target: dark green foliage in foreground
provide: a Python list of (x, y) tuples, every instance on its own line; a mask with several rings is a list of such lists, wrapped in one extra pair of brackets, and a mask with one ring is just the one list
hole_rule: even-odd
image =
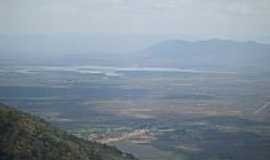
[(49, 124), (42, 120), (38, 118), (22, 112), (16, 110), (8, 107), (0, 103), (0, 160), (131, 160), (136, 159), (131, 155), (123, 153), (115, 148), (100, 144), (86, 141), (80, 139), (68, 134), (61, 130), (49, 126)]

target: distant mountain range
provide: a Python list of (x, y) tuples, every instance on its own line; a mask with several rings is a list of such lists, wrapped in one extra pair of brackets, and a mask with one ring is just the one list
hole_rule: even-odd
[(142, 66), (152, 66), (181, 67), (190, 66), (200, 68), (208, 68), (206, 67), (215, 68), (240, 69), (258, 68), (263, 69), (265, 68), (270, 69), (270, 44), (262, 44), (254, 42), (237, 42), (225, 40), (212, 39), (214, 40), (190, 42), (186, 41), (176, 40), (164, 41), (154, 45), (145, 49), (140, 52), (141, 57), (138, 60)]
[(248, 42), (243, 42), (215, 39), (200, 41), (168, 40), (157, 42), (161, 40), (154, 40), (150, 38), (142, 38), (140, 43), (140, 37), (123, 37), (119, 36), (109, 37), (104, 36), (74, 35), (70, 36), (66, 35), (58, 36), (53, 35), (49, 36), (35, 36), (0, 36), (0, 64), (44, 65), (105, 65), (110, 66), (141, 67), (163, 67), (186, 68), (205, 68), (231, 70), (253, 70), (255, 71), (270, 70), (269, 59), (270, 61), (270, 44), (264, 44), (250, 41)]
[(3, 160), (136, 160), (132, 155), (124, 153), (113, 147), (93, 142), (89, 142), (78, 138), (67, 133), (59, 129), (49, 126), (51, 125), (39, 118), (17, 110), (0, 103), (0, 159)]

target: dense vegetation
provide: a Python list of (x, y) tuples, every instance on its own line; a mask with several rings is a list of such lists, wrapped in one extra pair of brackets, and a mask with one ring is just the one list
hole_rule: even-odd
[(43, 120), (25, 113), (16, 110), (7, 106), (0, 104), (0, 159), (3, 160), (131, 160), (136, 159), (131, 155), (124, 153), (113, 147), (92, 142), (88, 142), (80, 139), (68, 134), (62, 130), (51, 127), (48, 123)]

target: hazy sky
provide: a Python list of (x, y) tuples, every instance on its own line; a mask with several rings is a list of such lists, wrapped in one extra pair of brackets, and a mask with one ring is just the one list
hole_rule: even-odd
[(268, 37), (270, 32), (270, 0), (0, 0), (0, 32), (4, 33), (9, 32), (13, 33), (52, 32), (88, 32), (92, 33), (97, 32), (107, 33), (149, 34), (185, 34), (205, 36), (247, 39), (251, 39), (255, 37)]

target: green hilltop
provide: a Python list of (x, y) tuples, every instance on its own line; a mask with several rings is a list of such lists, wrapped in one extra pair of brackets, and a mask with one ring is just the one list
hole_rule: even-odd
[(117, 148), (93, 142), (86, 141), (69, 134), (64, 131), (60, 129), (55, 128), (45, 121), (39, 118), (23, 112), (17, 110), (0, 103), (0, 159), (3, 160), (137, 160), (132, 155), (119, 151)]

